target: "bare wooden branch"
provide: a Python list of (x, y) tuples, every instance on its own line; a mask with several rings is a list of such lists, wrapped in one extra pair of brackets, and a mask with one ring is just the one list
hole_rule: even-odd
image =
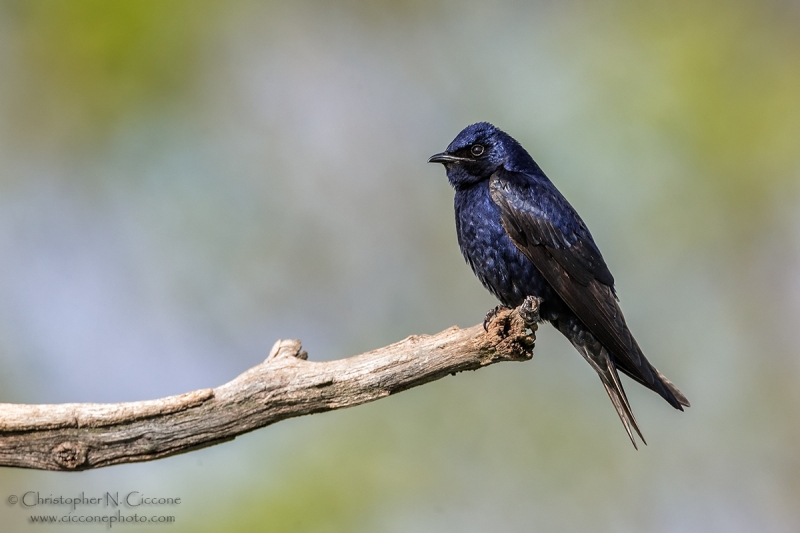
[(200, 390), (156, 400), (116, 404), (0, 405), (0, 465), (48, 470), (82, 470), (118, 464), (152, 460), (186, 452), (230, 440), (242, 434), (287, 418), (358, 405), (465, 370), (473, 370), (501, 361), (523, 361), (532, 358), (537, 302), (527, 302), (517, 309), (500, 311), (490, 322), (487, 331), (480, 325), (465, 329), (454, 327), (432, 336), (412, 336), (398, 343), (346, 359), (324, 362), (309, 362), (298, 340), (278, 340), (265, 361), (220, 387)]

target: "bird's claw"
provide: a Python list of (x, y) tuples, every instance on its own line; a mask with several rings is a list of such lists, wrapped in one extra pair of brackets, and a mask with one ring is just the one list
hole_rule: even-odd
[(485, 314), (485, 318), (483, 324), (484, 330), (488, 332), (488, 326), (489, 324), (501, 310), (510, 309), (503, 305), (498, 305)]
[(518, 309), (519, 314), (528, 328), (535, 330), (535, 326), (540, 320), (539, 310), (542, 299), (534, 296), (527, 296)]

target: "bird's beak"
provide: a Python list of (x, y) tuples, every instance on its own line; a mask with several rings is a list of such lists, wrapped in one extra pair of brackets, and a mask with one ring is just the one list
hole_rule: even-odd
[(431, 163), (443, 163), (441, 164), (459, 162), (465, 159), (445, 153), (447, 152), (443, 152), (434, 155), (429, 158), (428, 162)]

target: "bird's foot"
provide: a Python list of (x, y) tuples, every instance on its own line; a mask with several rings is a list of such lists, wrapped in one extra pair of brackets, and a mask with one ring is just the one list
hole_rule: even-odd
[(486, 313), (485, 318), (483, 324), (484, 330), (488, 332), (488, 326), (498, 313), (502, 310), (507, 310), (511, 308), (503, 305), (499, 305)]
[(540, 306), (543, 298), (532, 296), (527, 296), (523, 302), (519, 307), (518, 311), (520, 316), (523, 320), (527, 328), (531, 329), (532, 331), (536, 331), (537, 324), (541, 319), (539, 313)]

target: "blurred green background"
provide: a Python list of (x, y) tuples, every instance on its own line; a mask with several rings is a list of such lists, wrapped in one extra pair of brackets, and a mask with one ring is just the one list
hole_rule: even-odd
[(152, 513), (176, 515), (175, 525), (117, 526), (125, 531), (426, 532), (442, 531), (793, 532), (800, 529), (800, 363), (796, 338), (800, 303), (800, 4), (790, 1), (561, 2), (351, 1), (19, 1), (0, 1), (0, 402), (115, 402), (148, 399), (221, 384), (263, 359), (276, 338), (300, 338), (314, 360), (344, 357), (416, 334), (478, 323), (495, 303), (464, 264), (455, 241), (451, 191), (441, 167), (425, 163), (471, 121), (489, 120), (519, 139), (583, 216), (615, 275), (623, 309), (647, 356), (686, 393), (694, 406), (681, 415), (651, 393), (627, 380), (629, 397), (650, 445), (635, 453), (593, 371), (552, 327), (540, 327), (534, 360), (458, 375), (359, 408), (286, 421), (219, 446), (156, 462), (71, 474), (4, 469), (0, 474), (0, 519), (4, 531), (29, 531), (31, 513), (65, 514), (64, 507), (27, 511), (5, 503), (10, 494), (90, 495), (116, 491), (183, 498), (181, 506), (155, 508)]

